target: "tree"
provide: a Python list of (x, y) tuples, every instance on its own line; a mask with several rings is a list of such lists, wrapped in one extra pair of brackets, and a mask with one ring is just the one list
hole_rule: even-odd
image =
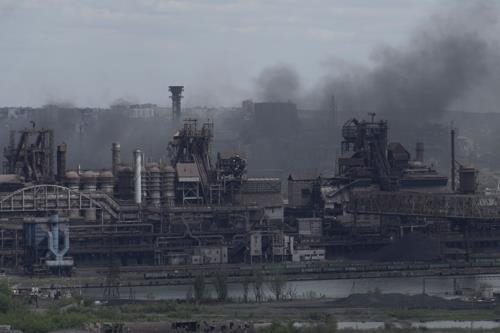
[(0, 313), (5, 313), (11, 308), (12, 294), (10, 289), (7, 283), (3, 281), (0, 281)]
[(261, 302), (263, 297), (263, 293), (264, 277), (261, 271), (254, 271), (253, 276), (253, 288), (254, 294), (256, 301), (260, 303)]
[(217, 271), (214, 280), (214, 287), (217, 294), (217, 297), (218, 301), (224, 301), (227, 299), (228, 291), (228, 279), (226, 274), (222, 271)]
[(196, 276), (194, 280), (193, 289), (194, 293), (194, 297), (197, 303), (203, 301), (203, 300), (205, 296), (205, 286), (206, 288), (205, 278), (203, 274), (201, 273)]
[(249, 276), (245, 276), (242, 281), (243, 293), (243, 300), (246, 304), (248, 302), (248, 298), (249, 288), (251, 282), (251, 278)]
[(276, 273), (272, 275), (269, 281), (269, 288), (275, 297), (276, 301), (282, 300), (284, 295), (285, 295), (287, 285), (287, 281), (286, 276), (283, 275), (278, 272), (276, 272)]

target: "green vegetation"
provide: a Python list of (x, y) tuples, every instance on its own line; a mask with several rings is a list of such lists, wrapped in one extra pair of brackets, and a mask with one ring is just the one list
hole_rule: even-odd
[(25, 300), (14, 297), (9, 287), (5, 281), (0, 281), (0, 322), (10, 325), (27, 333), (42, 333), (61, 328), (66, 328), (77, 327), (84, 323), (87, 318), (84, 314), (76, 313), (63, 313), (51, 308), (46, 313), (30, 311), (28, 305)]
[(201, 311), (196, 305), (187, 303), (164, 302), (151, 302), (134, 304), (114, 305), (96, 305), (78, 298), (65, 299), (53, 302), (45, 309), (31, 309), (26, 299), (20, 296), (14, 296), (6, 283), (0, 280), (0, 323), (9, 325), (26, 333), (45, 333), (53, 330), (82, 327), (84, 324), (102, 322), (145, 321), (153, 321), (173, 319), (189, 319), (193, 314), (197, 314)]
[[(82, 327), (87, 324), (110, 322), (116, 323), (125, 322), (148, 322), (192, 319), (193, 320), (247, 320), (265, 322), (278, 321), (259, 331), (263, 333), (310, 333), (314, 332), (323, 333), (336, 332), (335, 320), (370, 320), (391, 322), (395, 320), (405, 321), (418, 320), (493, 320), (500, 318), (500, 307), (492, 308), (463, 310), (386, 308), (370, 309), (330, 309), (327, 303), (318, 303), (298, 302), (289, 306), (288, 302), (249, 303), (243, 304), (233, 303), (231, 307), (226, 303), (208, 301), (202, 305), (192, 302), (158, 301), (140, 301), (102, 305), (76, 297), (62, 299), (57, 301), (39, 300), (40, 309), (30, 305), (26, 297), (13, 295), (8, 285), (0, 280), (0, 323), (7, 324), (26, 333), (45, 333), (53, 330)], [(424, 331), (417, 329), (396, 329), (391, 324), (384, 329), (364, 332), (380, 333), (397, 332), (410, 332), (415, 333)], [(296, 328), (286, 323), (290, 321), (302, 321), (308, 323), (321, 323), (317, 326)], [(200, 296), (205, 294), (205, 280), (199, 280), (198, 292)], [(465, 331), (463, 330), (440, 330), (449, 333)], [(475, 333), (486, 332), (500, 332), (500, 330), (479, 331)], [(220, 281), (221, 285), (225, 285), (225, 281)], [(258, 282), (260, 277), (256, 273)], [(317, 306), (306, 306), (312, 304)]]

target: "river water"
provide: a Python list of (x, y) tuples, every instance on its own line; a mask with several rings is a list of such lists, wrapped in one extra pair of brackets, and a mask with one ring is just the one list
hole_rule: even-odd
[[(452, 277), (379, 278), (359, 279), (292, 281), (288, 283), (287, 288), (296, 298), (307, 298), (324, 296), (330, 298), (337, 298), (346, 297), (354, 293), (363, 293), (378, 290), (384, 293), (399, 293), (411, 295), (425, 293), (429, 295), (443, 296), (450, 295), (454, 292), (454, 287), (477, 289), (484, 285), (490, 287), (494, 290), (500, 290), (500, 275), (490, 275), (486, 276)], [(177, 299), (186, 299), (192, 288), (188, 285), (179, 285), (175, 286), (157, 286), (128, 288), (124, 287), (120, 288), (120, 297), (127, 300), (132, 296), (136, 299), (154, 299), (158, 300)], [(241, 283), (230, 283), (228, 287), (228, 297), (236, 299), (243, 297), (243, 287)], [(103, 294), (102, 288), (92, 288), (83, 290), (83, 295), (95, 298), (101, 298)], [(207, 286), (209, 296), (215, 297), (215, 292), (211, 284)], [(253, 296), (252, 286), (250, 284), (249, 297)], [(270, 296), (269, 288), (264, 288), (266, 295)]]

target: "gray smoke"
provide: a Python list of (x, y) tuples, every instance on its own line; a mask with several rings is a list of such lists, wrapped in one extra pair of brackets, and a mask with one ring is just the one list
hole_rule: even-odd
[(321, 96), (314, 95), (313, 99), (319, 100), (324, 108), (332, 93), (335, 92), (340, 108), (347, 113), (358, 113), (366, 111), (375, 111), (385, 118), (394, 119), (436, 119), (442, 116), (446, 111), (459, 105), (462, 99), (473, 90), (489, 81), (493, 72), (492, 59), (498, 59), (499, 55), (497, 44), (498, 29), (496, 17), (497, 5), (493, 2), (447, 2), (445, 7), (432, 16), (416, 29), (408, 42), (400, 47), (379, 46), (373, 55), (374, 65), (370, 68), (342, 68), (343, 74), (335, 76), (326, 76), (318, 85)]
[(256, 90), (257, 98), (262, 101), (273, 102), (279, 102), (296, 101), (301, 87), (299, 75), (293, 67), (283, 64), (267, 67), (261, 72), (256, 81)]
[[(303, 107), (329, 110), (332, 93), (336, 98), (341, 120), (374, 111), (391, 122), (391, 135), (399, 129), (401, 135), (393, 135), (394, 139), (404, 138), (413, 144), (414, 140), (408, 132), (416, 124), (431, 120), (436, 120), (452, 109), (463, 109), (473, 111), (494, 110), (500, 103), (500, 95), (497, 90), (500, 83), (500, 54), (498, 45), (497, 4), (489, 1), (463, 2), (445, 2), (444, 6), (417, 28), (407, 43), (399, 46), (380, 46), (373, 52), (373, 65), (365, 67), (336, 60), (332, 73), (320, 79), (311, 91), (304, 90), (298, 73), (292, 66), (280, 64), (265, 68), (255, 80), (255, 96), (258, 101), (292, 101)], [(110, 165), (110, 145), (114, 140), (122, 143), (124, 159), (131, 158), (131, 151), (136, 148), (142, 148), (149, 157), (157, 159), (166, 156), (165, 148), (170, 136), (165, 130), (171, 115), (166, 113), (159, 118), (137, 119), (126, 116), (124, 108), (132, 102), (117, 101), (110, 110), (103, 110), (97, 119), (87, 109), (76, 109), (69, 103), (57, 101), (50, 103), (33, 117), (38, 125), (56, 129), (56, 142), (67, 142), (69, 151), (70, 166), (74, 167), (80, 163), (86, 167), (104, 167)], [(327, 114), (319, 112), (313, 116), (305, 117), (300, 112), (301, 122), (295, 138), (284, 139), (285, 145), (293, 148), (287, 158), (278, 158), (276, 154), (269, 153), (274, 159), (311, 163), (303, 168), (319, 165), (325, 157), (324, 151), (331, 151), (336, 140), (340, 135), (333, 130)], [(241, 130), (243, 126), (240, 114), (232, 113), (214, 120), (220, 135), (216, 136), (216, 142), (225, 142), (229, 148), (240, 145), (242, 141), (252, 142), (263, 138), (252, 138), (255, 129), (250, 126)], [(25, 118), (5, 125), (5, 130), (30, 126)], [(8, 135), (6, 130), (0, 138), (0, 145), (7, 143)], [(397, 126), (397, 120), (408, 122), (413, 126), (403, 125)], [(279, 150), (271, 140), (266, 148)], [(246, 140), (233, 133), (248, 133)], [(204, 95), (192, 89), (188, 95)], [(271, 161), (259, 167), (273, 168)], [(447, 143), (437, 135), (433, 141)], [(413, 136), (420, 140), (423, 136), (421, 132)]]

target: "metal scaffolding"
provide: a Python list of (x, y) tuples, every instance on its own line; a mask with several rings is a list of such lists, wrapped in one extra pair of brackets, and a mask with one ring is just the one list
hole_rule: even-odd
[(354, 214), (365, 214), (430, 217), (454, 219), (495, 220), (500, 219), (500, 196), (472, 195), (467, 195), (436, 193), (401, 192), (358, 192), (352, 193), (351, 198), (347, 206), (347, 212)]

